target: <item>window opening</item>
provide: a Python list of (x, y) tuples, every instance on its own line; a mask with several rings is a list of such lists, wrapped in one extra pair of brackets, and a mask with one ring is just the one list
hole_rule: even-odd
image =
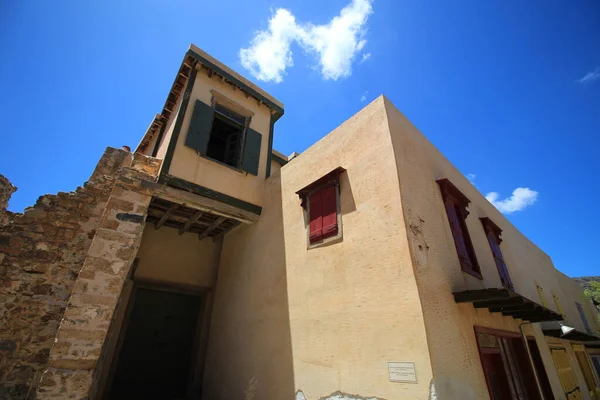
[(234, 167), (238, 167), (240, 163), (240, 157), (243, 137), (246, 126), (246, 118), (227, 109), (217, 104), (215, 107), (215, 111), (206, 154), (208, 157)]
[(452, 234), (462, 270), (482, 280), (481, 271), (476, 258), (475, 253), (467, 227), (466, 223), (466, 219), (469, 213), (466, 208), (471, 201), (465, 196), (447, 179), (437, 180), (437, 182), (440, 186), (444, 203)]

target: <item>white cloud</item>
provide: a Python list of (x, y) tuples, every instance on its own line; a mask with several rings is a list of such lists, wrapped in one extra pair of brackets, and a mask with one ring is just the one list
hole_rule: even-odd
[(362, 56), (362, 57), (360, 61), (361, 64), (365, 62), (371, 57), (371, 53), (364, 53)]
[(600, 67), (598, 67), (593, 71), (589, 72), (584, 76), (580, 79), (576, 81), (579, 83), (587, 83), (592, 82), (600, 78)]
[[(256, 78), (263, 81), (281, 82), (287, 68), (293, 66), (292, 52), (290, 48), (293, 42), (298, 43), (307, 53), (316, 57), (322, 76), (326, 79), (337, 80), (351, 75), (353, 61), (366, 44), (365, 36), (367, 19), (372, 12), (371, 0), (352, 0), (352, 2), (341, 10), (339, 15), (322, 25), (304, 24), (298, 24), (290, 11), (285, 9), (277, 9), (269, 21), (267, 30), (259, 31), (251, 41), (250, 47), (241, 49), (239, 54), (242, 65)], [(363, 55), (365, 61), (369, 56)]]
[(496, 192), (491, 192), (486, 195), (486, 199), (492, 203), (501, 213), (508, 214), (522, 210), (536, 202), (538, 197), (538, 192), (535, 191), (528, 188), (522, 188), (520, 187), (515, 189), (510, 197), (499, 200), (499, 194)]
[(362, 102), (366, 101), (367, 97), (368, 91), (365, 91), (361, 97), (360, 100)]
[(476, 174), (472, 173), (468, 173), (466, 176), (468, 180), (469, 180), (471, 184), (475, 185)]
[(249, 70), (253, 76), (262, 81), (273, 81), (277, 83), (281, 82), (286, 68), (293, 65), (292, 53), (290, 49), (290, 45), (297, 35), (297, 28), (294, 16), (288, 10), (282, 9), (278, 9), (270, 20), (268, 30), (258, 32), (252, 41), (249, 48), (240, 50), (239, 55), (243, 67)]

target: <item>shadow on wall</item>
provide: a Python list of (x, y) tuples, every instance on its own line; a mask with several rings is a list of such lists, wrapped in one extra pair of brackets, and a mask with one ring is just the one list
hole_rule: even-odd
[(205, 370), (203, 399), (242, 399), (246, 400), (294, 398), (295, 390), (287, 286), (286, 265), (280, 176), (278, 171), (266, 181), (265, 202), (259, 222), (241, 227), (229, 233), (225, 238), (219, 267)]

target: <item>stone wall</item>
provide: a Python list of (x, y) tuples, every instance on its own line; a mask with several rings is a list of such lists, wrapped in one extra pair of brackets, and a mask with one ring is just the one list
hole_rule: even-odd
[(10, 195), (16, 188), (0, 175), (0, 280), (0, 380), (0, 398), (22, 399), (33, 398), (42, 373), (47, 366), (50, 352), (68, 301), (99, 224), (111, 191), (124, 163), (131, 159), (131, 153), (111, 148), (107, 148), (89, 181), (72, 192), (41, 196), (33, 207), (27, 208), (23, 214), (4, 210)]
[(6, 223), (7, 219), (7, 214), (8, 214), (6, 210), (8, 206), (8, 202), (11, 196), (17, 189), (6, 177), (0, 174), (0, 224)]

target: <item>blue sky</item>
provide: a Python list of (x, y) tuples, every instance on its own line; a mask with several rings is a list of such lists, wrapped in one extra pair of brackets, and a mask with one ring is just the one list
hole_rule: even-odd
[(275, 148), (286, 154), (308, 147), (383, 92), (464, 174), (474, 174), (477, 187), (485, 194), (497, 192), (496, 201), (508, 198), (515, 189), (523, 188), (510, 203), (498, 203), (513, 223), (551, 256), (557, 268), (572, 276), (600, 274), (597, 252), (600, 187), (600, 4), (595, 0), (566, 1), (562, 0), (496, 1), (365, 0), (185, 1), (17, 1), (0, 3), (0, 74), (2, 137), (0, 171), (19, 187), (8, 208), (17, 212), (36, 201), (38, 195), (73, 190), (87, 179), (105, 147), (135, 146), (156, 112), (160, 111), (187, 46), (192, 42), (251, 79), (284, 103), (286, 114), (276, 125)]

